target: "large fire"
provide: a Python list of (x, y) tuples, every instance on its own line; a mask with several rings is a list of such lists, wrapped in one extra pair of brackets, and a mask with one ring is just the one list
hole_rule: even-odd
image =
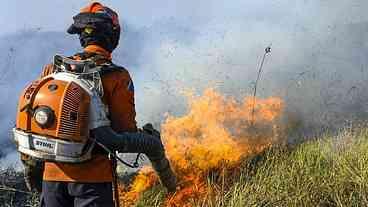
[[(279, 124), (279, 120), (283, 110), (283, 103), (281, 99), (273, 97), (265, 99), (256, 99), (252, 97), (245, 97), (241, 102), (237, 101), (232, 97), (226, 97), (217, 92), (213, 89), (207, 89), (202, 96), (195, 96), (191, 93), (187, 94), (189, 101), (189, 109), (187, 114), (181, 117), (174, 117), (169, 115), (162, 126), (162, 137), (166, 150), (167, 155), (178, 177), (179, 183), (179, 187), (176, 193), (168, 196), (165, 205), (168, 206), (192, 206), (193, 202), (199, 199), (208, 198), (216, 189), (215, 185), (207, 183), (209, 175), (217, 174), (220, 177), (225, 176), (226, 172), (235, 174), (242, 159), (261, 152), (266, 148), (279, 141), (280, 134), (281, 130)], [(143, 168), (127, 190), (121, 193), (121, 201), (126, 205), (133, 205), (141, 193), (156, 184), (158, 179), (150, 168)]]

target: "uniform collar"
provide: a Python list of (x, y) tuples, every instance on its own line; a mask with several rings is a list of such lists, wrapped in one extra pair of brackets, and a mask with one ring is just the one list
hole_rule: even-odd
[(112, 59), (112, 54), (100, 46), (96, 45), (88, 45), (88, 46), (84, 48), (84, 52), (91, 53), (95, 53), (103, 56), (110, 60)]

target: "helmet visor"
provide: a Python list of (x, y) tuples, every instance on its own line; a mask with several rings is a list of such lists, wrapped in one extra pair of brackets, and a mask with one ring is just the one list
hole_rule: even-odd
[(106, 15), (102, 13), (81, 13), (73, 17), (74, 23), (68, 28), (67, 32), (70, 34), (77, 34), (81, 33), (86, 26), (94, 28), (94, 25), (101, 24), (101, 23), (106, 24), (112, 24), (111, 19)]

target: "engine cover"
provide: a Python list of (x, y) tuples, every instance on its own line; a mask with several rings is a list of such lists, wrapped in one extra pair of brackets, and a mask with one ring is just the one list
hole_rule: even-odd
[[(31, 156), (47, 160), (51, 160), (63, 162), (80, 162), (90, 158), (86, 153), (91, 153), (91, 149), (94, 145), (89, 138), (89, 130), (95, 128), (102, 126), (109, 126), (110, 122), (107, 117), (107, 112), (106, 107), (102, 102), (93, 84), (89, 81), (81, 78), (80, 75), (66, 72), (58, 72), (33, 82), (24, 90), (19, 99), (17, 113), (16, 126), (13, 132), (15, 140), (18, 144), (18, 150)], [(44, 121), (49, 122), (43, 125), (39, 123)], [(44, 110), (41, 114), (37, 113)]]

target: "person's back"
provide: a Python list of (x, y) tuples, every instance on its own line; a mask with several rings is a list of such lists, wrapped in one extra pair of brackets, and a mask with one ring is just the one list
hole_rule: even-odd
[[(39, 81), (35, 81), (34, 84), (47, 82), (62, 77), (75, 77), (70, 84), (80, 82), (84, 88), (92, 92), (84, 98), (89, 101), (80, 100), (81, 104), (76, 101), (73, 107), (82, 107), (82, 103), (89, 103), (88, 123), (76, 123), (87, 127), (87, 132), (82, 134), (88, 134), (84, 147), (79, 147), (82, 155), (86, 149), (94, 149), (88, 151), (88, 159), (79, 160), (75, 158), (75, 147), (76, 143), (58, 136), (50, 137), (42, 127), (37, 131), (28, 130), (31, 125), (27, 124), (25, 128), (18, 124), (14, 130), (14, 136), (25, 167), (25, 178), (27, 186), (30, 190), (36, 189), (41, 192), (41, 206), (45, 207), (74, 206), (78, 207), (93, 206), (109, 207), (114, 205), (112, 188), (116, 163), (109, 159), (109, 155), (114, 156), (116, 151), (123, 153), (142, 153), (146, 154), (164, 186), (171, 192), (176, 191), (176, 177), (170, 166), (158, 131), (154, 130), (151, 124), (145, 125), (142, 130), (137, 130), (135, 118), (134, 91), (133, 83), (128, 71), (124, 68), (114, 64), (111, 59), (111, 53), (118, 45), (120, 34), (120, 27), (117, 14), (107, 7), (95, 2), (83, 9), (79, 14), (75, 16), (73, 25), (68, 29), (68, 33), (78, 35), (84, 51), (69, 57), (55, 56), (54, 64), (46, 65), (43, 70)], [(46, 160), (44, 150), (33, 148), (31, 143), (24, 134), (30, 137), (35, 135), (41, 137), (45, 143), (57, 143), (62, 139), (70, 149), (63, 148), (63, 159), (57, 159), (59, 154), (58, 146), (48, 151)], [(64, 128), (71, 129), (76, 127), (63, 121), (64, 114), (71, 119), (78, 119), (78, 114), (72, 115), (70, 111), (52, 119), (54, 126), (57, 121)], [(69, 100), (62, 95), (58, 96), (52, 95), (55, 99), (47, 99), (43, 108), (50, 108), (49, 112), (53, 113), (53, 109), (47, 106), (56, 102), (66, 107)], [(34, 100), (27, 110), (20, 108), (17, 117), (26, 117), (29, 121), (33, 116), (33, 108), (41, 107)], [(47, 97), (59, 87), (55, 85), (50, 88), (46, 85), (46, 93), (38, 95), (37, 89), (32, 91), (32, 100), (38, 97)], [(39, 121), (49, 121), (46, 115), (39, 114)], [(39, 184), (41, 171), (43, 175), (42, 187)], [(83, 72), (78, 71), (83, 64)], [(66, 162), (70, 159), (74, 162)], [(58, 80), (68, 80), (63, 78)], [(92, 86), (88, 84), (93, 82)], [(57, 132), (59, 127), (55, 128)]]

